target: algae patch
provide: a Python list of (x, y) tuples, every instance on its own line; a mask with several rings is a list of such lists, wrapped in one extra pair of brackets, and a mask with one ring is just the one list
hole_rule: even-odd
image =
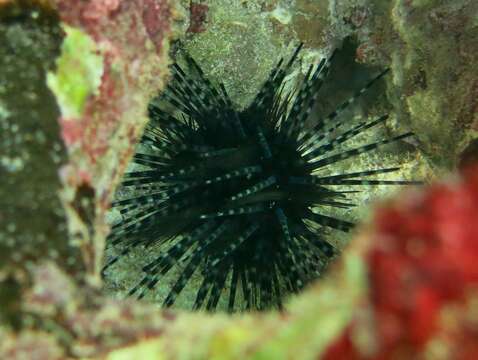
[[(47, 84), (56, 96), (58, 102), (64, 117), (80, 117), (84, 110), (85, 105), (89, 96), (97, 94), (103, 72), (103, 59), (94, 41), (86, 34), (80, 30), (66, 25), (63, 26), (67, 36), (62, 45), (62, 55), (57, 61), (57, 72), (49, 72), (47, 76)], [(84, 55), (79, 58), (78, 54)]]

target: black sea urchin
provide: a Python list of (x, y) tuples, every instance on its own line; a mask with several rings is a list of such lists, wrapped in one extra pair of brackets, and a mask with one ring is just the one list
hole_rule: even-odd
[(341, 130), (348, 125), (346, 120), (339, 120), (337, 115), (388, 71), (382, 72), (334, 112), (311, 126), (305, 125), (328, 70), (331, 58), (309, 68), (304, 80), (293, 90), (285, 91), (285, 78), (300, 53), (301, 45), (286, 64), (281, 60), (271, 73), (252, 103), (244, 111), (235, 110), (223, 85), (216, 86), (208, 80), (193, 59), (186, 55), (187, 72), (177, 64), (172, 66), (173, 79), (159, 100), (149, 106), (150, 121), (141, 140), (144, 151), (136, 153), (133, 161), (143, 169), (127, 173), (122, 184), (131, 194), (112, 203), (122, 213), (122, 220), (113, 227), (108, 245), (121, 244), (123, 251), (106, 264), (107, 268), (139, 244), (148, 249), (157, 248), (158, 255), (142, 268), (144, 275), (128, 294), (141, 298), (159, 282), (179, 262), (183, 267), (164, 301), (164, 306), (170, 306), (196, 271), (201, 273), (202, 281), (193, 308), (215, 309), (222, 294), (228, 297), (228, 309), (233, 311), (237, 295), (242, 297), (245, 308), (262, 309), (272, 306), (280, 307), (284, 294), (296, 292), (320, 274), (337, 250), (325, 239), (325, 228), (349, 232), (354, 223), (324, 213), (324, 207), (348, 208), (352, 205), (348, 196), (353, 185), (409, 184), (413, 181), (368, 180), (370, 176), (396, 171), (398, 167), (374, 169), (319, 177), (318, 170), (392, 142), (409, 137), (409, 133), (358, 147), (340, 150), (339, 145), (386, 120), (388, 115)]

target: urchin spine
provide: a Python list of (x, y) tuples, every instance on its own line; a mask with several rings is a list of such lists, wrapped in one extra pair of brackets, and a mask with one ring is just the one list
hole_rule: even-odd
[(337, 251), (326, 239), (321, 229), (329, 228), (347, 232), (354, 226), (352, 222), (321, 213), (321, 207), (348, 208), (355, 206), (346, 198), (350, 190), (336, 190), (328, 186), (408, 185), (416, 181), (367, 179), (371, 176), (397, 171), (398, 167), (365, 170), (319, 177), (318, 170), (413, 135), (409, 133), (338, 152), (340, 146), (356, 136), (386, 121), (389, 116), (383, 115), (372, 121), (360, 123), (337, 134), (340, 129), (348, 126), (346, 119), (338, 120), (340, 114), (389, 71), (383, 71), (335, 110), (311, 127), (306, 125), (335, 53), (315, 66), (310, 66), (304, 79), (297, 88), (285, 93), (284, 80), (301, 51), (301, 44), (286, 64), (281, 60), (272, 72), (251, 104), (243, 111), (236, 111), (223, 85), (216, 86), (208, 80), (196, 62), (186, 54), (188, 73), (176, 63), (172, 67), (173, 81), (157, 102), (149, 105), (150, 122), (140, 142), (151, 149), (146, 153), (138, 152), (133, 160), (144, 169), (126, 173), (122, 186), (138, 194), (113, 202), (124, 218), (112, 227), (109, 245), (122, 245), (123, 250), (105, 264), (105, 270), (140, 244), (147, 249), (160, 248), (157, 257), (141, 268), (145, 275), (128, 293), (143, 298), (179, 261), (185, 264), (162, 304), (171, 306), (196, 271), (202, 271), (202, 280), (193, 307), (215, 309), (222, 294), (228, 287), (228, 310), (234, 310), (239, 288), (246, 308), (264, 309), (272, 305), (281, 307), (284, 294), (297, 292), (306, 284), (318, 276)]

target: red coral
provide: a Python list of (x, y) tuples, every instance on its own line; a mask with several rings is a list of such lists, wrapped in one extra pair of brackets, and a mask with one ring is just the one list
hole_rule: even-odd
[(326, 360), (341, 360), (358, 359), (362, 358), (360, 352), (356, 349), (355, 345), (352, 340), (352, 333), (353, 327), (349, 325), (346, 329), (336, 341), (329, 346), (324, 357), (321, 359)]
[[(373, 311), (378, 351), (373, 358), (379, 359), (416, 357), (425, 350), (430, 341), (450, 332), (442, 318), (445, 310), (452, 306), (459, 307), (458, 316), (462, 317), (467, 308), (466, 304), (471, 290), (478, 290), (478, 166), (468, 170), (459, 184), (433, 186), (424, 195), (410, 194), (393, 205), (378, 210), (375, 218), (376, 228), (371, 247), (366, 259), (369, 267), (370, 292), (369, 298)], [(463, 349), (453, 355), (460, 359), (478, 358), (478, 330), (463, 321), (458, 321), (459, 329), (454, 331), (455, 336), (447, 336), (448, 348)], [(329, 358), (364, 358), (353, 346), (349, 329), (328, 351)]]

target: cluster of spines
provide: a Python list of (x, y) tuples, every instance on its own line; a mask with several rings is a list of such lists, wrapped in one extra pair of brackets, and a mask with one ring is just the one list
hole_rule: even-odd
[[(312, 279), (318, 276), (329, 259), (337, 252), (325, 239), (320, 229), (326, 227), (347, 232), (354, 226), (352, 222), (315, 212), (322, 207), (348, 208), (354, 206), (346, 197), (354, 190), (332, 190), (326, 185), (401, 185), (418, 183), (414, 181), (368, 179), (369, 176), (397, 171), (398, 167), (367, 170), (327, 176), (316, 175), (319, 169), (413, 135), (408, 133), (339, 152), (333, 153), (340, 145), (369, 129), (384, 122), (388, 116), (384, 115), (370, 122), (362, 122), (336, 136), (337, 129), (346, 126), (347, 119), (336, 120), (340, 114), (389, 70), (383, 71), (334, 111), (311, 128), (305, 126), (334, 55), (309, 68), (303, 82), (294, 90), (284, 93), (284, 81), (303, 46), (299, 46), (284, 67), (282, 59), (274, 69), (249, 107), (241, 112), (235, 111), (223, 85), (216, 86), (209, 81), (192, 58), (185, 56), (190, 73), (186, 73), (177, 63), (172, 66), (173, 81), (159, 101), (181, 112), (179, 116), (165, 110), (161, 104), (151, 104), (149, 108), (150, 122), (140, 143), (150, 148), (148, 153), (136, 153), (134, 161), (147, 169), (128, 172), (122, 185), (141, 194), (115, 201), (112, 205), (120, 210), (124, 219), (114, 226), (108, 244), (122, 244), (123, 250), (105, 265), (105, 270), (135, 247), (143, 245), (146, 250), (159, 251), (158, 256), (142, 268), (145, 275), (128, 293), (143, 298), (179, 262), (187, 263), (164, 301), (165, 306), (171, 305), (196, 271), (202, 271), (203, 281), (198, 290), (194, 308), (202, 308), (209, 293), (206, 309), (215, 309), (224, 290), (229, 287), (228, 310), (234, 309), (237, 290), (240, 285), (246, 308), (265, 308), (271, 305), (282, 306), (283, 293), (296, 292)], [(282, 157), (288, 159), (288, 164), (282, 164)]]

